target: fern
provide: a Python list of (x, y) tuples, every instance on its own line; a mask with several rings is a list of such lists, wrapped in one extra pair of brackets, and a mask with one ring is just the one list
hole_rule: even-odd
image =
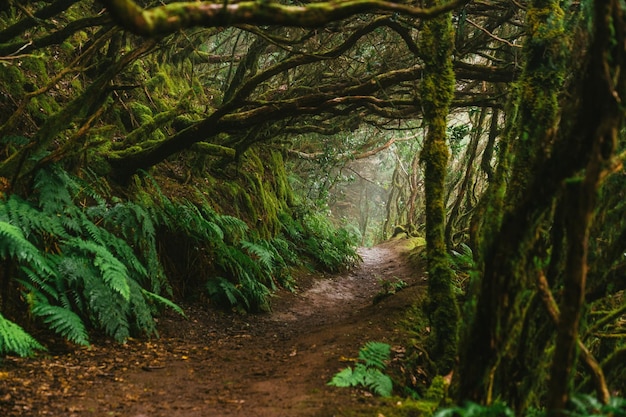
[(0, 219), (10, 223), (20, 228), (26, 237), (30, 237), (34, 233), (43, 233), (54, 236), (68, 236), (59, 217), (50, 215), (41, 211), (34, 207), (28, 202), (15, 195), (11, 195), (6, 201), (0, 204)]
[(119, 342), (125, 342), (130, 335), (130, 324), (128, 319), (131, 312), (131, 307), (129, 302), (123, 298), (118, 292), (113, 292), (109, 286), (105, 285), (99, 277), (94, 274), (86, 277), (83, 296), (88, 300), (89, 312), (91, 321), (98, 327), (103, 329), (107, 335)]
[[(156, 333), (153, 316), (159, 307), (169, 307), (181, 313), (181, 308), (160, 295), (162, 288), (168, 288), (164, 270), (159, 260), (156, 244), (156, 230), (158, 222), (168, 221), (170, 226), (177, 227), (177, 206), (165, 198), (144, 208), (141, 204), (112, 198), (112, 206), (86, 182), (70, 175), (58, 167), (51, 166), (35, 174), (33, 201), (27, 201), (13, 194), (0, 203), (0, 258), (9, 259), (19, 265), (17, 280), (20, 284), (33, 315), (40, 318), (44, 324), (64, 337), (80, 344), (88, 344), (87, 328), (100, 329), (120, 342), (126, 340), (132, 332)], [(218, 235), (219, 226), (213, 223), (212, 231), (199, 231), (208, 221), (186, 206), (195, 236)], [(0, 339), (14, 340), (12, 327), (0, 327)]]
[(248, 300), (240, 290), (231, 282), (221, 277), (216, 277), (206, 282), (206, 287), (209, 297), (222, 305), (236, 306), (242, 303), (248, 308), (251, 308)]
[(324, 269), (333, 272), (348, 268), (357, 263), (360, 259), (356, 249), (359, 237), (343, 229), (338, 229), (325, 217), (318, 213), (302, 213), (297, 221), (291, 218), (288, 214), (283, 213), (279, 215), (284, 236), (293, 242), (295, 247), (300, 254), (310, 258)]
[(73, 206), (73, 200), (69, 190), (69, 185), (74, 183), (67, 173), (56, 166), (52, 166), (39, 170), (35, 176), (35, 189), (39, 196), (39, 206), (43, 212), (49, 213), (64, 214), (67, 208)]
[(391, 396), (393, 389), (393, 383), (390, 377), (383, 372), (390, 357), (391, 348), (388, 344), (370, 341), (363, 347), (359, 350), (359, 359), (354, 368), (345, 368), (334, 376), (328, 384), (328, 385), (340, 387), (351, 387), (362, 386), (368, 389), (375, 394), (385, 397)]
[(256, 261), (259, 262), (264, 270), (270, 273), (274, 270), (274, 262), (276, 254), (274, 250), (273, 252), (269, 247), (264, 245), (260, 242), (254, 243), (246, 240), (242, 240), (241, 245), (247, 252), (249, 254), (255, 257)]
[(93, 242), (83, 240), (78, 238), (67, 241), (67, 245), (72, 248), (83, 252), (90, 253), (94, 255), (93, 263), (99, 270), (105, 283), (113, 290), (121, 295), (125, 301), (129, 301), (130, 297), (130, 289), (128, 281), (128, 271), (125, 265), (118, 259), (106, 248)]
[(29, 260), (39, 258), (40, 254), (38, 249), (26, 239), (21, 229), (13, 225), (3, 221), (0, 221), (0, 254), (3, 258), (12, 257), (22, 260)]
[(14, 353), (23, 357), (32, 355), (37, 350), (47, 350), (42, 345), (15, 323), (5, 318), (0, 314), (0, 355), (4, 355), (10, 353)]
[(385, 343), (373, 341), (369, 341), (360, 349), (358, 358), (363, 361), (366, 367), (373, 367), (382, 370), (386, 369), (386, 364), (390, 357), (391, 349), (390, 345)]
[(141, 286), (137, 282), (130, 280), (130, 298), (129, 302), (130, 310), (128, 319), (133, 319), (136, 329), (149, 335), (155, 334), (158, 335), (154, 318), (152, 314), (156, 311), (148, 301)]
[(168, 299), (152, 292), (142, 289), (142, 292), (145, 298), (152, 300), (167, 307), (171, 309), (186, 319), (187, 317), (183, 309), (175, 303)]
[(84, 323), (78, 315), (71, 311), (65, 308), (44, 303), (40, 303), (35, 305), (32, 309), (32, 313), (36, 316), (41, 317), (45, 323), (49, 325), (51, 329), (72, 342), (85, 346), (89, 345), (88, 335)]

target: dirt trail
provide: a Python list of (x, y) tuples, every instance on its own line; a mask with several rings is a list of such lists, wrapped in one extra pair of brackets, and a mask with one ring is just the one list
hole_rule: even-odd
[[(395, 329), (403, 310), (408, 307), (423, 288), (421, 275), (408, 267), (402, 254), (405, 241), (398, 240), (360, 251), (363, 262), (350, 273), (320, 278), (304, 277), (301, 290), (295, 293), (281, 292), (272, 300), (273, 312), (262, 315), (241, 316), (223, 313), (196, 305), (185, 307), (190, 320), (168, 315), (160, 320), (161, 338), (149, 341), (133, 340), (122, 346), (110, 343), (36, 359), (7, 359), (0, 369), (0, 416), (57, 416), (194, 417), (198, 416), (297, 417), (342, 415), (342, 410), (375, 404), (377, 400), (359, 391), (326, 386), (334, 373), (348, 365), (340, 358), (354, 356), (366, 341), (375, 340), (395, 344), (400, 336)], [(382, 290), (381, 280), (403, 280), (410, 286), (374, 305), (373, 298)]]

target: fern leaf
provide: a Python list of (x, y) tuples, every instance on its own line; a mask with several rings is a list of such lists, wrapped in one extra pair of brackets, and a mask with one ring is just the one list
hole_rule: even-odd
[(66, 207), (73, 205), (72, 198), (68, 190), (71, 180), (68, 174), (64, 171), (55, 167), (39, 170), (35, 176), (35, 188), (39, 194), (39, 205), (44, 212), (52, 214), (58, 214), (63, 213)]
[(248, 231), (248, 227), (246, 223), (242, 220), (236, 217), (231, 216), (227, 215), (220, 215), (216, 217), (216, 223), (226, 232), (231, 235), (243, 235)]
[(0, 314), (0, 355), (4, 355), (10, 353), (14, 353), (23, 357), (32, 355), (37, 350), (47, 350), (43, 346), (17, 324), (5, 318)]
[(131, 280), (130, 283), (131, 292), (130, 303), (130, 310), (135, 320), (136, 329), (146, 334), (147, 335), (158, 334), (153, 314), (154, 309), (152, 307), (149, 303), (140, 285), (136, 282)]
[(384, 370), (387, 366), (387, 362), (390, 358), (391, 349), (390, 345), (382, 342), (369, 341), (359, 350), (359, 359), (363, 361), (367, 367), (373, 367), (380, 370)]
[(89, 345), (88, 335), (82, 319), (75, 313), (65, 308), (42, 303), (38, 303), (33, 307), (32, 312), (35, 316), (41, 317), (45, 323), (49, 325), (52, 330), (69, 340), (80, 345), (87, 346)]
[(106, 248), (93, 242), (85, 241), (78, 239), (72, 239), (68, 241), (69, 245), (75, 248), (95, 255), (93, 263), (101, 272), (103, 280), (110, 288), (121, 295), (125, 301), (129, 301), (130, 297), (130, 288), (128, 282), (128, 272), (126, 266), (119, 260)]
[(231, 282), (221, 277), (216, 277), (206, 282), (206, 287), (209, 297), (221, 304), (226, 304), (225, 301), (229, 302), (230, 306), (235, 306), (241, 303), (245, 304), (248, 309), (250, 306), (249, 302), (242, 292)]
[(393, 389), (393, 383), (390, 377), (381, 372), (385, 367), (390, 354), (390, 345), (383, 343), (369, 341), (359, 352), (359, 360), (361, 361), (356, 363), (354, 369), (350, 368), (346, 368), (335, 375), (328, 384), (339, 387), (362, 386), (368, 389), (375, 394), (385, 397), (391, 396)]
[(107, 335), (111, 336), (117, 341), (121, 343), (127, 340), (130, 335), (130, 327), (128, 319), (130, 312), (130, 306), (129, 302), (123, 299), (117, 292), (113, 292), (111, 288), (103, 283), (100, 277), (90, 276), (88, 281), (85, 281), (84, 290), (84, 297), (88, 300), (92, 323), (98, 327), (104, 329)]
[(36, 268), (39, 274), (44, 275), (53, 275), (54, 271), (49, 266), (44, 256), (36, 246), (26, 239), (21, 229), (4, 221), (0, 221), (0, 257), (6, 258), (8, 256), (15, 257), (18, 261), (25, 262)]
[(359, 385), (360, 378), (356, 377), (352, 368), (348, 367), (342, 370), (333, 376), (333, 378), (326, 384), (330, 386), (343, 387), (350, 387)]
[(151, 299), (171, 309), (183, 317), (187, 318), (186, 314), (182, 308), (172, 301), (166, 298), (152, 292), (142, 289), (142, 293), (146, 298)]
[(267, 272), (272, 273), (274, 269), (274, 253), (270, 250), (262, 245), (262, 244), (250, 242), (242, 239), (241, 243), (242, 247), (250, 254), (256, 256), (258, 261)]
[(36, 231), (54, 236), (65, 236), (66, 234), (61, 222), (57, 216), (51, 216), (47, 213), (44, 213), (36, 208), (30, 203), (13, 194), (9, 198), (4, 204), (0, 203), (0, 219), (8, 222), (20, 228), (27, 238), (32, 232)]
[(364, 378), (363, 385), (365, 386), (372, 392), (383, 397), (390, 397), (392, 393), (393, 389), (393, 383), (390, 377), (384, 374), (378, 369), (371, 368), (367, 368), (367, 370), (364, 374)]

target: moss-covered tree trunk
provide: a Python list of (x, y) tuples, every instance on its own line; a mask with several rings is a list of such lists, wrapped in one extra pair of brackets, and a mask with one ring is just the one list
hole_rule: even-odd
[(546, 258), (543, 229), (549, 221), (551, 204), (559, 186), (560, 172), (551, 177), (542, 172), (554, 141), (559, 120), (559, 102), (566, 66), (566, 40), (563, 24), (564, 15), (557, 0), (534, 0), (527, 9), (526, 24), (529, 37), (524, 50), (525, 65), (520, 80), (511, 91), (511, 101), (507, 107), (507, 122), (506, 135), (500, 143), (499, 165), (486, 195), (487, 204), (474, 246), (483, 275), (470, 296), (475, 299), (476, 308), (466, 329), (460, 353), (459, 397), (489, 404), (496, 398), (504, 399), (515, 408), (523, 408), (530, 396), (537, 371), (543, 369), (545, 356), (542, 350), (552, 330), (545, 327), (547, 317), (533, 290), (537, 269)]
[[(578, 352), (578, 332), (582, 315), (588, 266), (587, 261), (590, 229), (601, 182), (618, 164), (613, 158), (619, 132), (623, 125), (624, 113), (622, 98), (626, 92), (626, 77), (622, 74), (626, 56), (626, 27), (621, 2), (613, 0), (595, 2), (593, 43), (590, 48), (591, 53), (582, 95), (583, 108), (595, 106), (600, 108), (599, 112), (580, 114), (590, 125), (597, 127), (584, 140), (590, 144), (590, 151), (583, 178), (571, 179), (566, 186), (564, 201), (569, 209), (564, 217), (564, 226), (567, 245), (564, 276), (553, 363), (551, 369), (547, 403), (550, 416), (563, 416), (571, 392)], [(608, 390), (602, 386), (596, 386), (601, 401), (608, 401)]]
[[(584, 292), (588, 230), (599, 180), (609, 165), (616, 134), (622, 123), (623, 112), (617, 103), (624, 94), (624, 77), (620, 68), (624, 63), (624, 40), (623, 15), (618, 1), (594, 2), (596, 13), (592, 43), (576, 48), (569, 44), (573, 38), (580, 43), (585, 36), (567, 37), (564, 15), (558, 1), (534, 0), (527, 11), (526, 24), (529, 38), (525, 48), (525, 66), (507, 115), (509, 132), (502, 142), (500, 163), (489, 194), (489, 206), (474, 245), (483, 266), (483, 275), (472, 295), (476, 304), (460, 352), (458, 398), (486, 403), (499, 399), (508, 403), (520, 412), (531, 405), (547, 404), (553, 414), (558, 414), (567, 402), (575, 369), (577, 334)], [(537, 289), (541, 280), (563, 289), (559, 295), (563, 312), (557, 323), (553, 322)], [(577, 100), (568, 100), (566, 106), (559, 107), (567, 72), (572, 72), (568, 89)], [(568, 62), (568, 53), (577, 49), (584, 52), (584, 59)], [(557, 202), (567, 213), (552, 210)]]
[(456, 362), (458, 335), (458, 308), (452, 288), (452, 282), (454, 275), (449, 263), (444, 236), (446, 214), (444, 205), (446, 176), (449, 151), (446, 142), (447, 118), (455, 84), (455, 77), (452, 66), (453, 33), (450, 13), (425, 23), (421, 35), (420, 49), (424, 60), (424, 73), (421, 85), (421, 93), (424, 105), (424, 119), (428, 130), (420, 157), (425, 169), (426, 238), (429, 281), (428, 286), (429, 299), (427, 309), (431, 324), (431, 333), (428, 343), (429, 355), (436, 365), (438, 374), (446, 374), (452, 370)]

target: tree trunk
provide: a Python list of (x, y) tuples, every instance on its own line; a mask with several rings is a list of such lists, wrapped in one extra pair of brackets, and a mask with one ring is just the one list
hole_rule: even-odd
[[(576, 355), (577, 331), (584, 288), (588, 227), (601, 171), (598, 167), (608, 163), (614, 147), (614, 136), (623, 122), (616, 98), (624, 97), (624, 72), (614, 69), (624, 65), (623, 19), (618, 1), (595, 2), (596, 13), (594, 43), (581, 48), (586, 54), (571, 76), (572, 85), (567, 89), (580, 99), (561, 110), (556, 107), (556, 99), (562, 88), (555, 80), (563, 79), (567, 66), (563, 53), (573, 50), (563, 30), (563, 12), (556, 1), (535, 1), (527, 11), (527, 24), (529, 31), (526, 66), (518, 87), (517, 112), (507, 115), (517, 117), (512, 134), (507, 137), (508, 146), (512, 146), (513, 168), (503, 208), (495, 211), (495, 221), (485, 221), (477, 244), (483, 249), (484, 269), (476, 300), (476, 309), (462, 346), (458, 397), (488, 404), (496, 398), (506, 402), (520, 412), (530, 405), (537, 406), (544, 386), (535, 370), (545, 364), (543, 358), (555, 332), (557, 340), (553, 353), (548, 398), (543, 398), (553, 415), (561, 413), (569, 396)], [(546, 309), (537, 310), (536, 282), (546, 271), (559, 273), (547, 279), (552, 283), (563, 286), (562, 308), (570, 309), (555, 328), (550, 329), (545, 323)], [(555, 267), (547, 269), (548, 248), (559, 244), (553, 239), (566, 239), (565, 272), (562, 276)], [(554, 221), (552, 208), (566, 183), (570, 184), (566, 193), (577, 203), (568, 207), (568, 219), (562, 222)], [(572, 178), (586, 168), (586, 179)], [(563, 228), (565, 233), (555, 234), (554, 228)], [(535, 357), (522, 352), (529, 349), (536, 353)], [(528, 386), (537, 388), (533, 393)], [(545, 231), (553, 229), (551, 236)]]
[[(563, 296), (560, 308), (560, 316), (548, 395), (548, 410), (550, 415), (563, 416), (569, 398), (577, 355), (578, 331), (585, 294), (589, 232), (601, 181), (611, 168), (613, 153), (616, 147), (618, 132), (623, 123), (623, 113), (619, 99), (624, 96), (626, 81), (620, 71), (626, 52), (624, 45), (626, 37), (621, 5), (618, 1), (608, 0), (595, 2), (595, 25), (594, 42), (591, 47), (592, 55), (585, 85), (587, 89), (582, 98), (587, 106), (601, 106), (602, 114), (599, 120), (588, 120), (597, 127), (587, 139), (593, 143), (590, 158), (587, 165), (584, 179), (569, 181), (566, 191), (566, 202), (569, 209), (564, 220), (567, 240), (567, 253), (563, 286)], [(612, 64), (617, 68), (617, 77), (613, 79), (610, 73)], [(619, 46), (613, 49), (613, 43)]]
[(427, 348), (439, 374), (447, 374), (453, 369), (456, 363), (458, 336), (458, 320), (459, 314), (455, 296), (452, 290), (452, 282), (454, 275), (449, 263), (444, 236), (445, 222), (445, 184), (449, 152), (446, 142), (447, 118), (455, 84), (455, 78), (452, 66), (453, 33), (450, 13), (426, 23), (423, 28), (420, 48), (424, 53), (424, 74), (421, 86), (421, 92), (424, 105), (424, 118), (428, 130), (420, 157), (425, 170), (426, 232), (428, 271), (429, 276), (428, 285), (429, 302), (427, 311), (431, 324), (431, 333), (428, 340)]

